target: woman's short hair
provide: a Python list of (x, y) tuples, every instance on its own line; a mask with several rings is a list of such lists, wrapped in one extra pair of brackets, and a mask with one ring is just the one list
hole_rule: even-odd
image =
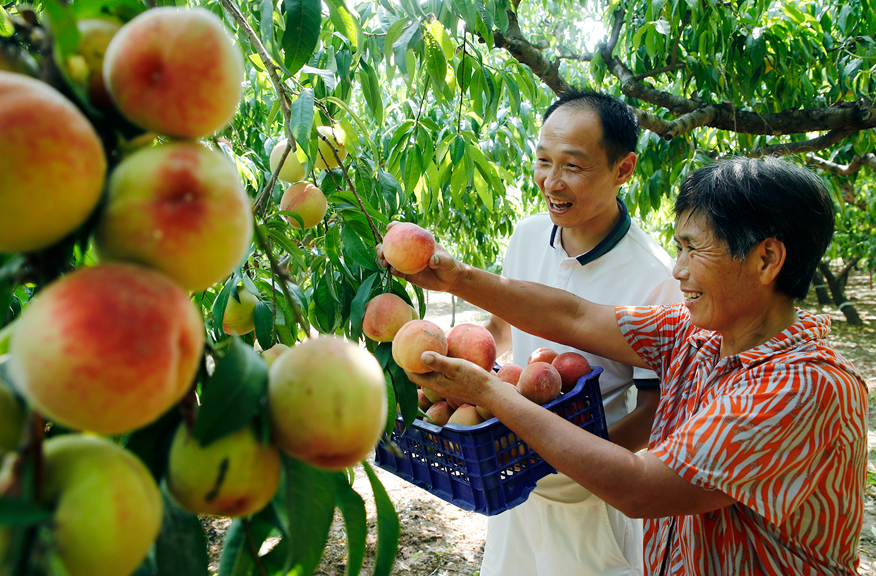
[(739, 157), (716, 162), (699, 169), (689, 175), (682, 185), (675, 204), (676, 218), (686, 213), (705, 218), (710, 223), (716, 239), (725, 242), (732, 257), (741, 259), (756, 245), (768, 238), (775, 238), (785, 245), (786, 259), (777, 278), (777, 290), (797, 300), (805, 299), (817, 266), (830, 243), (834, 230), (835, 206), (822, 180), (808, 169), (774, 157), (759, 159)]

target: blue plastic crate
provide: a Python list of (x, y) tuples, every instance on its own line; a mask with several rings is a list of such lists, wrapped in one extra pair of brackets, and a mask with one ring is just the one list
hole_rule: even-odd
[[(377, 446), (375, 461), (377, 466), (463, 509), (487, 515), (497, 514), (524, 502), (534, 488), (537, 480), (556, 471), (506, 426), (494, 418), (475, 426), (468, 427), (452, 424), (441, 427), (417, 419), (406, 432), (400, 416), (391, 435), (400, 455), (389, 450), (382, 443)], [(602, 438), (608, 437), (598, 380), (602, 367), (593, 367), (592, 372), (580, 379), (573, 390), (543, 406), (549, 410)]]

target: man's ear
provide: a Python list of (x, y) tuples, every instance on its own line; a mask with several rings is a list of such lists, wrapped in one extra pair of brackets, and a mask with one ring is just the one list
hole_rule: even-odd
[(620, 186), (626, 183), (632, 175), (637, 161), (637, 155), (633, 152), (629, 152), (617, 162), (614, 169), (616, 178), (615, 185)]
[(758, 273), (763, 284), (770, 284), (777, 278), (784, 264), (787, 255), (787, 251), (784, 243), (774, 238), (768, 238), (761, 242), (755, 249), (757, 252), (757, 258), (756, 262), (758, 269)]

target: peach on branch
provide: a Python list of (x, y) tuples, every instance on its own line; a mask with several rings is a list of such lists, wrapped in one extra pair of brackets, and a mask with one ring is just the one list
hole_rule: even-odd
[(412, 320), (401, 327), (392, 343), (392, 355), (398, 365), (409, 372), (418, 373), (427, 373), (433, 371), (421, 362), (420, 358), (423, 353), (429, 351), (436, 352), (442, 355), (447, 355), (447, 341), (443, 330), (431, 321), (425, 320)]
[[(345, 146), (346, 134), (342, 129), (336, 127), (322, 126), (317, 127), (318, 137), (318, 153), (314, 163), (314, 167), (324, 170), (335, 168), (339, 166), (338, 158), (342, 161), (347, 157), (347, 151)], [(332, 147), (337, 151), (337, 159), (332, 149)]]
[(387, 419), (388, 403), (385, 377), (379, 363), (370, 353), (354, 344), (337, 337), (321, 337), (296, 344), (270, 367), (268, 394), (272, 425), (277, 445), (281, 450), (314, 466), (332, 470), (339, 470), (353, 465), (365, 458), (381, 438)]
[(540, 347), (531, 353), (527, 360), (527, 365), (536, 362), (543, 362), (550, 363), (559, 355), (556, 351), (549, 347)]
[(541, 405), (557, 398), (561, 392), (562, 380), (557, 369), (547, 362), (533, 362), (525, 367), (520, 377), (517, 388), (521, 395), (534, 402)]
[(520, 376), (524, 368), (513, 363), (509, 363), (504, 365), (497, 371), (496, 376), (503, 381), (516, 386), (520, 378)]
[(587, 359), (581, 354), (574, 352), (565, 352), (560, 354), (552, 361), (552, 365), (556, 368), (560, 375), (562, 380), (562, 393), (568, 393), (574, 388), (580, 378), (591, 372), (591, 367)]
[(52, 538), (58, 555), (69, 576), (129, 576), (142, 563), (159, 532), (163, 516), (162, 497), (150, 472), (135, 455), (107, 439), (77, 434), (68, 434), (48, 439), (44, 445), (45, 465), (41, 499), (55, 508), (51, 524)]
[(194, 439), (186, 426), (182, 424), (176, 432), (171, 446), (168, 463), (167, 482), (169, 491), (183, 508), (195, 514), (205, 514), (232, 517), (243, 517), (256, 513), (271, 501), (279, 486), (281, 464), (278, 449), (272, 444), (263, 444), (249, 425), (204, 447)]
[[(292, 183), (297, 182), (303, 179), (305, 175), (304, 169), (295, 151), (290, 146), (290, 150), (277, 177), (283, 181)], [(273, 147), (269, 160), (269, 164), (271, 172), (275, 172), (289, 141), (288, 139), (282, 139)]]
[(44, 288), (22, 314), (10, 345), (9, 377), (12, 383), (30, 405), (50, 420), (67, 427), (111, 435), (129, 432), (152, 422), (178, 402), (190, 388), (202, 357), (205, 337), (202, 317), (184, 290), (162, 274), (129, 264), (108, 263), (75, 271)]
[(448, 357), (461, 358), (470, 361), (488, 371), (492, 371), (497, 357), (497, 348), (491, 332), (483, 326), (469, 323), (465, 323), (454, 326), (447, 334)]
[(89, 100), (92, 104), (102, 108), (110, 106), (111, 102), (103, 76), (103, 65), (107, 48), (110, 42), (122, 25), (118, 21), (100, 18), (84, 18), (76, 22), (81, 38), (75, 55), (70, 58), (80, 59), (84, 65), (86, 73), (82, 83), (87, 92)]
[(135, 262), (161, 270), (190, 292), (208, 288), (228, 275), (245, 257), (252, 241), (253, 225), (250, 200), (241, 183), (234, 165), (221, 153), (194, 142), (177, 142), (139, 150), (121, 162), (109, 177), (107, 202), (96, 229), (95, 244), (102, 259)]
[(328, 204), (325, 196), (320, 189), (308, 182), (299, 182), (287, 188), (280, 201), (280, 209), (297, 214), (301, 217), (301, 224), (294, 217), (286, 215), (285, 218), (293, 228), (313, 228), (322, 220), (327, 211)]
[(290, 347), (281, 343), (279, 343), (261, 352), (261, 357), (265, 360), (269, 367), (286, 351), (290, 350)]
[(255, 327), (254, 311), (259, 299), (242, 286), (237, 286), (236, 291), (239, 301), (235, 298), (233, 294), (229, 296), (223, 317), (222, 328), (225, 333), (231, 335), (243, 335), (254, 331)]
[(133, 123), (161, 135), (184, 139), (195, 139), (211, 135), (231, 121), (242, 94), (244, 75), (243, 59), (240, 51), (232, 42), (220, 18), (205, 8), (180, 9), (172, 7), (160, 7), (147, 10), (123, 26), (113, 38), (106, 51), (103, 72), (107, 88), (118, 110)]
[(363, 319), (362, 328), (364, 334), (369, 338), (378, 342), (391, 342), (401, 327), (416, 318), (413, 308), (403, 299), (394, 293), (385, 293), (376, 296), (368, 302)]
[(426, 268), (436, 248), (436, 242), (434, 236), (428, 231), (413, 223), (403, 222), (395, 225), (388, 230), (383, 240), (383, 256), (392, 267), (404, 274), (414, 274)]
[(21, 74), (0, 71), (0, 125), (2, 132), (0, 139), (0, 253), (26, 252), (38, 250), (54, 244), (72, 232), (85, 221), (97, 205), (103, 190), (107, 166), (102, 144), (92, 125), (76, 106), (48, 84)]

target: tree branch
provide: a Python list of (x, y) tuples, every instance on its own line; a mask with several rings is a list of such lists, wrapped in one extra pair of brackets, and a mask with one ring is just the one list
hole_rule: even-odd
[(747, 156), (754, 158), (758, 158), (769, 155), (778, 156), (792, 154), (803, 154), (827, 148), (833, 145), (857, 131), (855, 130), (832, 130), (826, 134), (809, 140), (782, 144), (778, 144), (755, 149), (748, 152)]
[(808, 162), (827, 172), (838, 175), (848, 175), (856, 173), (864, 166), (867, 166), (876, 171), (876, 154), (870, 153), (862, 156), (857, 154), (847, 165), (841, 165), (822, 158), (812, 153), (808, 153), (804, 156)]
[(543, 56), (540, 50), (524, 38), (519, 27), (516, 12), (508, 10), (509, 23), (505, 33), (497, 30), (494, 33), (494, 47), (507, 50), (515, 59), (531, 68), (534, 74), (538, 77), (556, 94), (560, 94), (568, 90), (569, 86), (565, 79), (559, 74), (559, 61), (553, 62)]

